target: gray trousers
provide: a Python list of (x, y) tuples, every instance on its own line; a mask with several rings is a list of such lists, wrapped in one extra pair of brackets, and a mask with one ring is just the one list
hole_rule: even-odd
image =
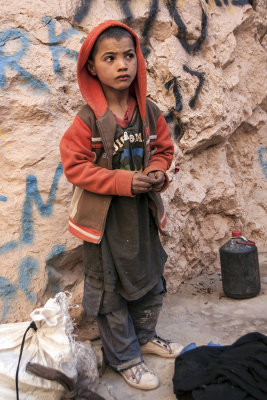
[(160, 281), (143, 297), (135, 301), (128, 301), (118, 294), (106, 292), (103, 293), (100, 307), (97, 319), (100, 335), (102, 342), (105, 361), (116, 371), (127, 369), (143, 361), (140, 346), (146, 343), (157, 335), (155, 329), (162, 304), (163, 294), (166, 292), (164, 283), (161, 278)]

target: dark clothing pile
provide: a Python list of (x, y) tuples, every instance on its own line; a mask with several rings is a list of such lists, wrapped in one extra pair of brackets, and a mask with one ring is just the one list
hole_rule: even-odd
[(179, 400), (267, 400), (267, 336), (257, 332), (244, 335), (231, 345), (227, 346), (202, 346), (184, 353), (176, 358), (175, 363), (175, 370), (173, 380), (174, 392)]

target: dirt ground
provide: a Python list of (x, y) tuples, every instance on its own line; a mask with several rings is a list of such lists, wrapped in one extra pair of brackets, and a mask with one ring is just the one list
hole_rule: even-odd
[[(256, 331), (267, 335), (266, 313), (267, 293), (267, 252), (259, 254), (261, 285), (261, 291), (259, 295), (251, 299), (235, 300), (227, 297), (223, 294), (221, 277), (218, 272), (211, 275), (202, 275), (184, 283), (175, 295), (166, 294), (162, 311), (159, 319), (157, 331), (159, 336), (181, 343), (185, 346), (195, 342), (197, 346), (206, 345), (211, 341), (217, 344), (227, 345), (232, 343), (244, 334)], [(107, 367), (104, 372), (97, 390), (106, 400), (176, 400), (172, 386), (172, 379), (174, 368), (174, 360), (168, 360), (147, 354), (144, 358), (148, 366), (156, 373), (160, 380), (160, 387), (151, 391), (142, 391), (129, 387), (124, 381), (122, 377)], [(94, 347), (99, 349), (99, 341), (94, 341)]]

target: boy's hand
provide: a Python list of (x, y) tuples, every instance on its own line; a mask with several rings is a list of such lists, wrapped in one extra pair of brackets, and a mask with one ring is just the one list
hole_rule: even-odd
[(165, 181), (165, 175), (163, 171), (157, 170), (158, 171), (153, 171), (148, 174), (149, 177), (153, 178), (154, 182), (152, 185), (152, 191), (156, 192), (160, 192), (162, 189), (164, 185)]
[(153, 186), (156, 182), (156, 181), (153, 176), (144, 175), (144, 174), (136, 172), (133, 176), (132, 180), (131, 189), (133, 194), (137, 194), (146, 193), (152, 190), (153, 190)]

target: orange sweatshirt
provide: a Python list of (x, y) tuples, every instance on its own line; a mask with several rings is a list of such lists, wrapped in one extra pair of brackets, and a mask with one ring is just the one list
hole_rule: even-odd
[[(116, 129), (116, 123), (115, 118), (109, 108), (100, 83), (97, 78), (91, 75), (87, 68), (88, 57), (97, 38), (104, 30), (111, 26), (118, 26), (127, 29), (135, 39), (137, 62), (137, 74), (130, 88), (132, 94), (136, 98), (144, 128), (145, 147), (144, 168), (145, 175), (154, 170), (162, 170), (165, 174), (171, 163), (173, 152), (173, 146), (169, 136), (168, 126), (158, 107), (150, 101), (146, 100), (146, 69), (144, 60), (137, 35), (129, 27), (118, 21), (106, 21), (95, 28), (87, 37), (80, 50), (77, 66), (77, 78), (81, 93), (86, 103), (62, 138), (60, 144), (61, 155), (64, 172), (67, 178), (75, 187), (70, 212), (69, 230), (76, 236), (84, 240), (98, 244), (101, 240), (105, 225), (105, 221), (112, 195), (127, 196), (133, 196), (131, 189), (132, 178), (135, 171), (129, 171), (118, 169), (112, 169), (112, 161), (114, 137)], [(150, 192), (151, 197), (155, 207), (154, 213), (159, 227), (163, 226), (165, 221), (163, 208), (158, 194)], [(167, 174), (164, 189), (168, 186)]]

